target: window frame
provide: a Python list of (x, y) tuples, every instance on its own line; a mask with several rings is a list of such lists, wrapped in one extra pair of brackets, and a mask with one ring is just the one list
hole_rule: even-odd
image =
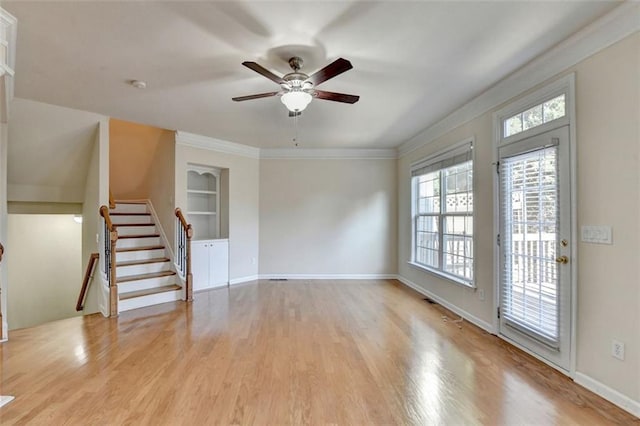
[[(420, 165), (445, 161), (459, 155), (465, 148), (470, 150), (471, 171), (472, 175), (470, 193), (474, 194), (476, 180), (474, 168), (475, 162), (474, 138), (469, 138), (444, 148), (411, 164), (411, 174), (410, 178), (411, 194), (411, 260), (407, 263), (414, 267), (460, 285), (470, 288), (475, 288), (476, 270), (475, 254), (476, 236), (475, 230), (472, 231), (471, 240), (471, 259), (473, 264), (471, 270), (472, 277), (470, 280), (447, 271), (443, 267), (443, 261), (446, 255), (443, 242), (445, 234), (444, 227), (446, 217), (467, 217), (471, 219), (473, 229), (475, 225), (475, 208), (471, 208), (471, 212), (444, 212), (446, 192), (446, 181), (443, 177), (443, 171), (452, 166), (445, 166), (437, 170), (439, 174), (440, 208), (439, 213), (418, 213), (418, 197), (419, 193), (418, 184), (419, 177), (426, 174), (413, 176), (413, 171), (420, 168)], [(418, 221), (420, 217), (437, 217), (438, 225), (438, 268), (417, 262), (417, 237)]]
[[(570, 124), (572, 115), (574, 115), (574, 91), (569, 87), (572, 85), (567, 83), (567, 78), (563, 78), (542, 88), (531, 94), (511, 103), (507, 106), (494, 114), (494, 133), (498, 139), (494, 144), (498, 146), (506, 145), (541, 134), (545, 133), (553, 129)], [(506, 120), (516, 115), (561, 95), (565, 95), (565, 115), (561, 117), (508, 136), (505, 135), (504, 124)]]

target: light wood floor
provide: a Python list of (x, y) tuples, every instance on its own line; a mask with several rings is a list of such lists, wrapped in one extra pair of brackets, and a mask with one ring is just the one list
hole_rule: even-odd
[(422, 300), (420, 296), (395, 281), (373, 281), (318, 281), (260, 282), (196, 294), (192, 305), (180, 302), (125, 313), (115, 320), (96, 315), (69, 319), (10, 333), (10, 341), (0, 346), (2, 376), (0, 394), (16, 395), (16, 400), (0, 409), (0, 424), (66, 425), (141, 424), (166, 425), (243, 424), (356, 424), (475, 425), (640, 424), (637, 419), (571, 382), (568, 378), (464, 321), (461, 326), (441, 318), (451, 314)]

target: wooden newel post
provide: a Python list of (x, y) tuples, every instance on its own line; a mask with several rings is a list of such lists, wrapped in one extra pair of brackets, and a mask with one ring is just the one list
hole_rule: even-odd
[(116, 280), (116, 245), (118, 237), (117, 231), (110, 231), (111, 254), (110, 259), (110, 269), (111, 269), (109, 286), (110, 294), (110, 317), (114, 317), (118, 316), (118, 292)]
[(186, 255), (187, 259), (186, 264), (186, 301), (190, 303), (193, 299), (193, 278), (191, 264), (191, 240), (193, 236), (193, 227), (189, 224), (186, 231)]

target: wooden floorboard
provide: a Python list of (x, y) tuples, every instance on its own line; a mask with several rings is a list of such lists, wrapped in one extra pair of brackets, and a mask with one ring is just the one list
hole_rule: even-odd
[(467, 322), (453, 323), (453, 315), (438, 305), (427, 304), (420, 296), (393, 280), (333, 281), (302, 280), (279, 282), (265, 281), (196, 293), (192, 304), (177, 302), (126, 312), (111, 320), (95, 314), (10, 332), (9, 342), (0, 345), (1, 373), (0, 394), (17, 396), (15, 400), (0, 409), (0, 425), (83, 425), (328, 424), (499, 425), (573, 425), (640, 424), (637, 419), (577, 385), (554, 370)]

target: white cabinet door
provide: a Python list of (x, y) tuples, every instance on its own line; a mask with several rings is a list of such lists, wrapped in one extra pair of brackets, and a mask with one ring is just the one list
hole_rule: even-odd
[(223, 240), (206, 240), (192, 241), (191, 249), (192, 257), (193, 291), (195, 291), (228, 285), (229, 277), (228, 267), (229, 261), (228, 240)]
[(211, 279), (213, 287), (223, 286), (227, 285), (229, 280), (228, 268), (229, 262), (228, 240), (213, 240), (210, 245), (211, 267)]
[(210, 287), (210, 241), (192, 241), (191, 245), (192, 263), (193, 285), (193, 290), (195, 291), (208, 288)]

